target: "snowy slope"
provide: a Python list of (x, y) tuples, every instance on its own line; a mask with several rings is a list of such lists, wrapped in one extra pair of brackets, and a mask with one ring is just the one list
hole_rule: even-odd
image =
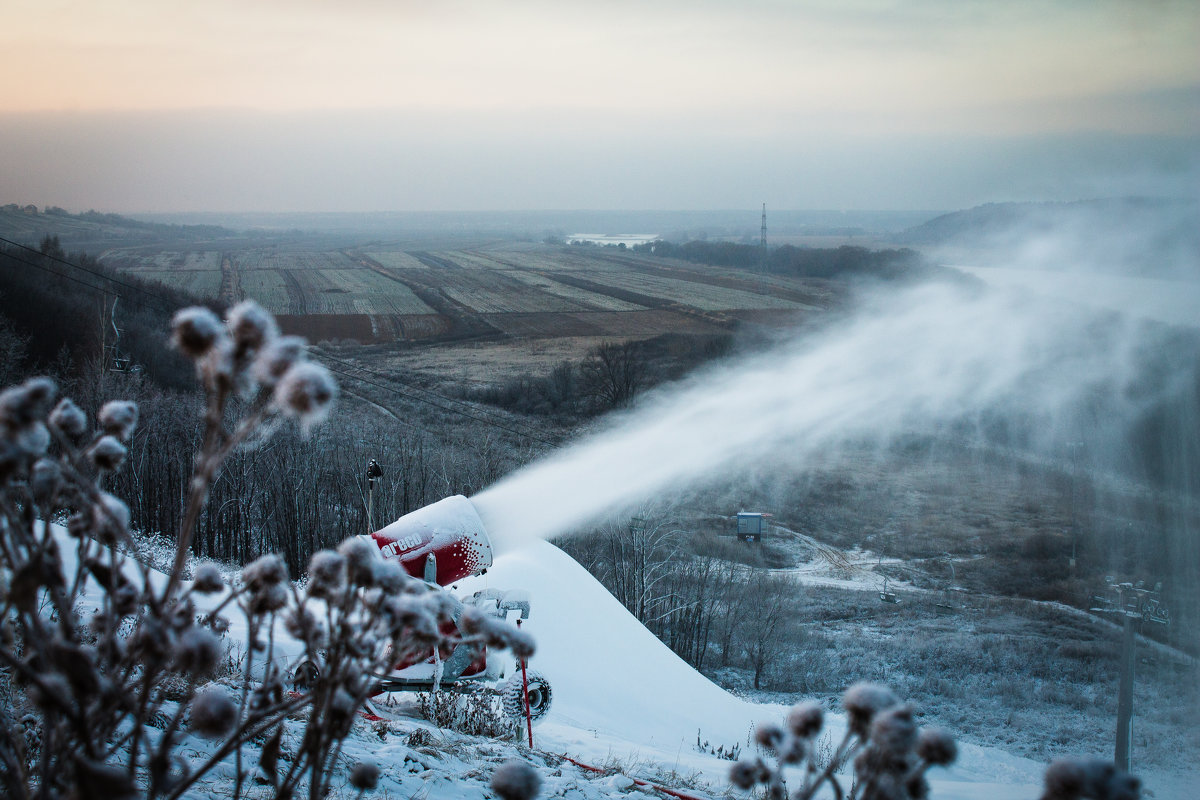
[[(695, 750), (697, 732), (714, 746), (740, 744), (746, 752), (749, 732), (758, 721), (782, 719), (785, 707), (752, 703), (729, 694), (690, 667), (644, 627), (578, 563), (549, 543), (538, 542), (499, 557), (486, 576), (459, 584), (460, 593), (491, 587), (527, 589), (533, 610), (525, 627), (537, 638), (538, 650), (530, 667), (546, 676), (552, 687), (553, 705), (545, 721), (535, 729), (535, 744), (539, 749), (568, 754), (597, 763), (611, 757), (631, 761), (657, 761), (666, 769), (684, 773), (701, 772), (719, 785), (727, 774), (729, 763)], [(957, 766), (931, 775), (937, 798), (1013, 798), (1038, 796), (1044, 765), (999, 751), (963, 745)], [(840, 716), (831, 715), (826, 727), (839, 740), (845, 728)]]
[[(533, 611), (525, 627), (536, 637), (539, 649), (530, 666), (547, 677), (553, 689), (553, 706), (546, 720), (535, 728), (535, 748), (547, 753), (565, 754), (592, 764), (610, 765), (615, 761), (646, 778), (673, 772), (707, 781), (714, 795), (726, 791), (729, 763), (695, 749), (697, 732), (714, 746), (740, 744), (746, 753), (749, 732), (759, 720), (781, 721), (785, 707), (748, 702), (726, 692), (692, 669), (648, 631), (580, 565), (549, 543), (537, 542), (499, 557), (486, 576), (460, 582), (459, 595), (485, 588), (524, 589), (529, 593)], [(415, 748), (408, 744), (409, 733), (428, 724), (407, 720), (393, 723), (386, 737), (366, 723), (356, 726), (343, 751), (345, 762), (374, 761), (382, 767), (381, 791), (398, 797), (419, 793), (428, 798), (493, 797), (486, 784), (493, 766), (518, 755), (512, 745), (434, 732), (435, 748)], [(936, 800), (1014, 800), (1039, 796), (1043, 764), (992, 749), (961, 744), (958, 763), (949, 770), (934, 770), (930, 775)], [(639, 796), (617, 777), (596, 778), (569, 765), (535, 760), (543, 779), (543, 796), (591, 800), (617, 795)], [(1193, 797), (1181, 781), (1151, 781), (1157, 798)], [(198, 790), (195, 796), (219, 795), (232, 776), (229, 770), (219, 770), (208, 790)], [(212, 748), (211, 742), (187, 736), (184, 748), (196, 758)], [(240, 650), (245, 628), (234, 614), (230, 646)], [(829, 715), (826, 729), (839, 740), (845, 728), (840, 715)], [(66, 562), (73, 560), (73, 541), (55, 525)], [(279, 630), (276, 645), (298, 651), (298, 645)], [(210, 598), (197, 598), (205, 608), (218, 601)], [(155, 584), (166, 578), (152, 573)]]

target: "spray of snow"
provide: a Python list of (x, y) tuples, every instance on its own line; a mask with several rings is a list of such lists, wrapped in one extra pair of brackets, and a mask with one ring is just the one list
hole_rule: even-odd
[(1080, 421), (1069, 417), (1082, 398), (1096, 391), (1115, 398), (1117, 418), (1106, 417), (1105, 424), (1117, 431), (1168, 386), (1154, 386), (1148, 394), (1138, 365), (1163, 347), (1163, 327), (1025, 293), (943, 285), (929, 285), (876, 297), (852, 317), (737, 364), (711, 369), (646, 401), (614, 425), (512, 475), (472, 498), (498, 553), (529, 541), (567, 533), (589, 522), (670, 489), (732, 471), (769, 468), (802, 472), (814, 458), (848, 441), (877, 440), (954, 421), (967, 424), (1000, 407), (1032, 419), (1047, 443), (1076, 437)]

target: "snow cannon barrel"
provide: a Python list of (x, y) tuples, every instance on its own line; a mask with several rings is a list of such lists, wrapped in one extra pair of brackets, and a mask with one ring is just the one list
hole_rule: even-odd
[(474, 506), (464, 495), (451, 496), (407, 514), (370, 536), (385, 559), (396, 559), (411, 576), (444, 586), (483, 572), (492, 565), (492, 547), (481, 520)]

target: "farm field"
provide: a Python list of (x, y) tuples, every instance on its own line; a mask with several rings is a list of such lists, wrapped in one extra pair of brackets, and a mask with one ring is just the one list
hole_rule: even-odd
[(759, 275), (742, 271), (645, 257), (614, 248), (571, 247), (520, 242), (402, 242), (347, 246), (343, 243), (286, 238), (257, 244), (238, 240), (229, 250), (138, 247), (108, 250), (101, 258), (106, 264), (226, 304), (252, 297), (278, 316), (285, 330), (320, 340), (354, 340), (367, 344), (567, 337), (600, 338), (649, 337), (667, 333), (706, 334), (726, 332), (744, 323), (772, 326), (789, 325), (830, 305), (831, 293), (816, 281)]

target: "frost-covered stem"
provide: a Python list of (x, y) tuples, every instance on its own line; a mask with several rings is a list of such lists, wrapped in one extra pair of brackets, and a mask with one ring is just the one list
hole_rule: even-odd
[(327, 797), (330, 792), (330, 786), (332, 779), (332, 767), (336, 765), (344, 745), (345, 737), (337, 738), (332, 754), (328, 754), (326, 763), (322, 765), (321, 771), (314, 776), (314, 782), (320, 785), (321, 791), (315, 796), (317, 799)]
[(242, 421), (236, 431), (221, 442), (221, 436), (224, 430), (223, 422), (228, 391), (218, 390), (210, 399), (205, 416), (205, 433), (189, 490), (188, 505), (180, 529), (175, 556), (163, 599), (169, 598), (181, 582), (192, 540), (211, 485), (226, 457), (263, 423), (270, 413), (265, 396), (260, 397), (250, 415)]
[[(254, 647), (258, 635), (259, 619), (250, 613), (248, 609), (242, 608), (247, 616), (248, 628), (248, 648), (246, 658), (246, 663), (243, 673), (238, 706), (240, 715), (248, 719), (247, 708), (247, 701), (254, 657)], [(242, 783), (244, 777), (242, 765), (242, 743), (238, 742), (235, 752), (235, 770), (236, 774), (234, 792), (235, 799), (241, 796)]]
[(138, 755), (141, 745), (141, 741), (144, 735), (144, 722), (147, 718), (147, 710), (154, 684), (154, 680), (149, 669), (144, 669), (143, 673), (141, 690), (139, 694), (137, 711), (132, 721), (132, 739), (129, 756), (129, 773), (132, 778), (136, 775), (138, 764)]
[(837, 800), (841, 800), (843, 792), (834, 774), (840, 765), (853, 751), (851, 744), (854, 737), (852, 732), (848, 731), (826, 767), (820, 774), (815, 782), (810, 785), (807, 780), (807, 775), (805, 785), (797, 795), (798, 800), (810, 800), (823, 783), (827, 781), (831, 784)]
[(281, 703), (264, 714), (263, 718), (253, 723), (249, 720), (243, 721), (239, 727), (208, 760), (172, 789), (164, 800), (177, 800), (203, 776), (244, 742), (263, 733), (311, 700), (308, 695), (301, 695)]
[(217, 469), (214, 456), (218, 446), (227, 392), (219, 389), (210, 396), (205, 415), (205, 429), (201, 449), (197, 456), (195, 469), (189, 488), (188, 504), (179, 533), (174, 561), (163, 595), (164, 600), (172, 595), (182, 576), (196, 525), (206, 500), (209, 487)]

